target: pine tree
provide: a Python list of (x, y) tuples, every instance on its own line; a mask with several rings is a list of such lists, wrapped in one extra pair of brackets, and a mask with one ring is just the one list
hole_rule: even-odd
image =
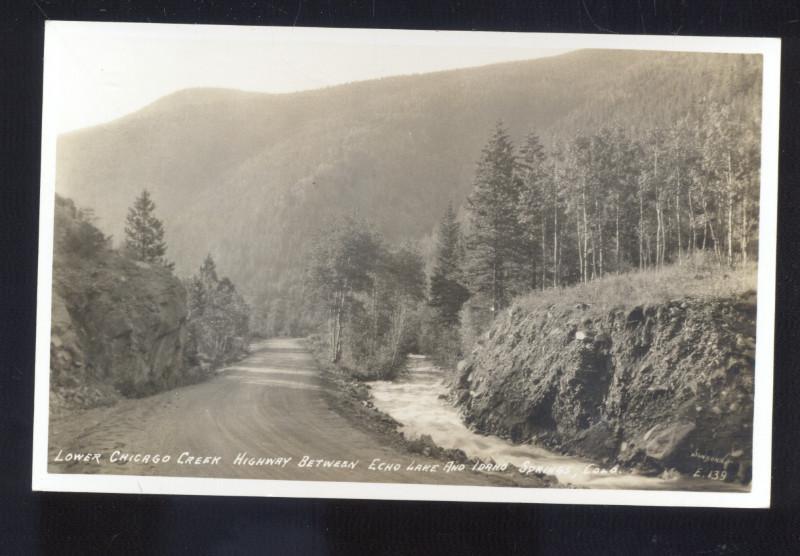
[(213, 362), (221, 363), (236, 355), (249, 335), (249, 326), (250, 308), (237, 291), (234, 284), (226, 277), (219, 278), (214, 260), (209, 253), (196, 274), (187, 281), (186, 286), (188, 293), (188, 328), (190, 341), (198, 355), (202, 355)]
[(494, 133), (484, 149), (478, 166), (473, 190), (467, 200), (471, 223), (471, 229), (468, 241), (469, 250), (467, 263), (472, 289), (488, 298), (491, 304), (491, 311), (495, 313), (507, 305), (521, 279), (524, 262), (524, 233), (517, 216), (517, 206), (520, 196), (521, 185), (517, 170), (517, 161), (512, 142), (502, 123), (498, 123)]
[(469, 291), (461, 282), (460, 254), (461, 240), (460, 226), (456, 219), (456, 215), (451, 203), (449, 204), (438, 228), (436, 264), (431, 277), (429, 304), (436, 309), (441, 322), (447, 325), (456, 325), (459, 321), (459, 312), (463, 304), (469, 298)]
[(145, 262), (159, 264), (171, 269), (174, 265), (166, 261), (165, 257), (166, 249), (163, 224), (159, 219), (154, 216), (155, 204), (152, 200), (146, 188), (135, 200), (133, 206), (129, 208), (126, 219), (125, 234), (125, 249), (134, 259)]
[(199, 276), (202, 281), (207, 284), (215, 284), (218, 282), (218, 278), (216, 270), (216, 264), (210, 253), (209, 253), (205, 259), (202, 266), (200, 267)]

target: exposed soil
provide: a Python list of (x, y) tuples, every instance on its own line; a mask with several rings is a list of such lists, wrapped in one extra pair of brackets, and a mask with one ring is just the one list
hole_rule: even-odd
[(716, 299), (682, 299), (651, 306), (621, 307), (597, 315), (587, 304), (559, 305), (527, 312), (517, 305), (499, 319), (460, 367), (453, 393), (468, 423), (478, 431), (500, 435), (517, 442), (532, 441), (561, 452), (583, 456), (609, 464), (619, 464), (655, 474), (670, 470), (747, 484), (751, 479), (753, 395), (755, 344), (755, 293), (751, 291), (739, 296)]

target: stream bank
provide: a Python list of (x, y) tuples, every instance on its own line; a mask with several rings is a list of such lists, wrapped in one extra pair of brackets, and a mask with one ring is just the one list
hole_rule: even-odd
[[(404, 428), (404, 424), (382, 409), (373, 393), (384, 384), (402, 383), (402, 377), (396, 382), (384, 381), (364, 382), (355, 378), (345, 369), (329, 362), (327, 358), (327, 342), (318, 336), (310, 336), (304, 340), (304, 345), (311, 353), (327, 386), (324, 390), (329, 406), (346, 419), (355, 427), (371, 434), (383, 444), (409, 455), (409, 463), (416, 454), (448, 464), (463, 465), (465, 469), (478, 471), (479, 467), (491, 462), (469, 455), (457, 447), (446, 447), (436, 442), (431, 434), (424, 433), (412, 435)], [(510, 465), (507, 469), (493, 471), (487, 468), (479, 471), (488, 478), (487, 485), (499, 486), (546, 487), (556, 486), (558, 482), (553, 474), (534, 469), (521, 474)]]
[(611, 468), (618, 465), (651, 476), (674, 472), (719, 483), (714, 489), (733, 483), (747, 488), (751, 477), (753, 397), (755, 346), (755, 291), (722, 298), (686, 298), (648, 305), (602, 309), (583, 303), (550, 305), (531, 310), (518, 303), (497, 319), (467, 359), (460, 364), (452, 394), (468, 426), (481, 433), (503, 437), (515, 443), (533, 442), (553, 451), (591, 459)]

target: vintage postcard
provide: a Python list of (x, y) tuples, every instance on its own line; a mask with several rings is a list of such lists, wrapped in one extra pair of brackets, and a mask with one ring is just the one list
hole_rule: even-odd
[(381, 499), (745, 507), (769, 507), (780, 45), (775, 39), (621, 36), (50, 22), (46, 23), (33, 486), (35, 490)]

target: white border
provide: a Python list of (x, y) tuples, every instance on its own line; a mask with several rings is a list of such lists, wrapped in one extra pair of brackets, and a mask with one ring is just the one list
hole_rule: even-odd
[[(557, 34), (301, 28), (70, 22), (47, 21), (45, 37), (41, 190), (38, 277), (34, 432), (32, 471), (32, 489), (51, 491), (363, 499), (562, 503), (624, 505), (769, 508), (771, 475), (772, 404), (775, 286), (780, 65), (780, 39)], [(761, 54), (763, 59), (760, 227), (759, 231), (758, 290), (752, 490), (747, 493), (725, 493), (629, 490), (460, 486), (401, 484), (135, 476), (54, 474), (47, 471), (48, 445), (49, 379), (55, 173), (57, 71), (59, 60), (59, 33), (77, 28), (94, 31), (105, 30), (185, 37), (209, 36), (256, 39), (288, 43), (325, 41), (346, 44), (382, 44), (547, 47), (555, 49), (586, 48)]]

